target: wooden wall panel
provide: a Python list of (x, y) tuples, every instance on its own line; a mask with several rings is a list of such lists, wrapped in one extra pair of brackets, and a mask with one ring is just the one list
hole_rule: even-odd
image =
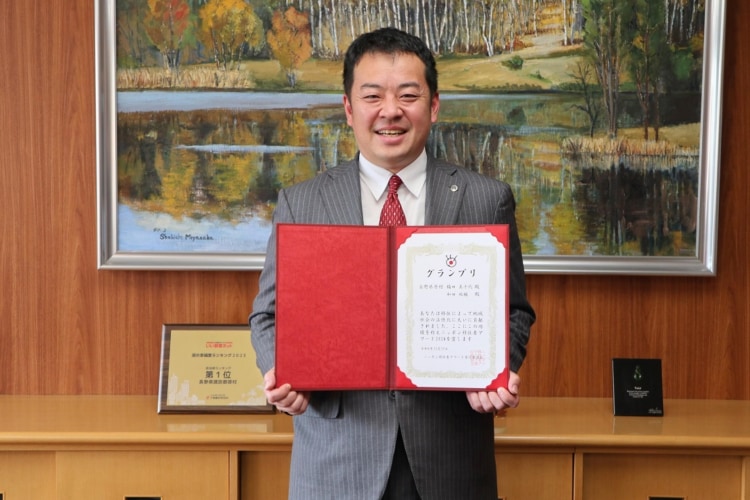
[[(161, 327), (165, 323), (244, 323), (257, 289), (257, 272), (181, 272), (97, 271), (94, 100), (94, 1), (30, 0), (26, 2), (0, 2), (0, 224), (0, 394), (157, 394)], [(750, 82), (750, 63), (740, 49), (750, 45), (750, 4), (730, 0), (728, 8), (723, 119), (718, 277), (714, 278), (573, 276), (529, 275), (529, 294), (539, 316), (522, 374), (525, 394), (540, 396), (610, 396), (610, 359), (615, 356), (661, 357), (663, 361), (665, 397), (750, 399), (750, 291), (748, 275), (748, 237), (744, 225), (749, 206), (747, 159), (750, 155), (750, 120), (746, 97)]]

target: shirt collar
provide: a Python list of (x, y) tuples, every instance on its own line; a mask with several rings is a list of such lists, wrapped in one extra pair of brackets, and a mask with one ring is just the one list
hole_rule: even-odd
[[(380, 199), (387, 190), (388, 181), (393, 174), (384, 168), (378, 166), (368, 160), (360, 153), (359, 160), (360, 176), (372, 193), (375, 199)], [(397, 175), (402, 179), (403, 185), (414, 197), (419, 198), (426, 181), (426, 176), (427, 156), (424, 149), (415, 161), (403, 168)]]

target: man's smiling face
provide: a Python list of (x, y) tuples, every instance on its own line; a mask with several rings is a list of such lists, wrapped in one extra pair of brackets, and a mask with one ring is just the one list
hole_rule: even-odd
[(344, 96), (344, 105), (348, 123), (352, 128), (361, 154), (371, 162), (394, 173), (399, 171), (415, 160), (423, 151), (432, 125), (437, 120), (439, 108), (439, 95), (431, 96), (425, 78), (425, 65), (415, 54), (400, 54), (368, 53), (363, 56), (354, 69), (354, 79), (350, 96)]

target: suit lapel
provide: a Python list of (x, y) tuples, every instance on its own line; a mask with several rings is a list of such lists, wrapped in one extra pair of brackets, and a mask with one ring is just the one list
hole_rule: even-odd
[(463, 196), (465, 187), (459, 180), (455, 174), (457, 170), (455, 166), (440, 162), (428, 157), (426, 186), (427, 190), (425, 221), (425, 225), (454, 225), (458, 219), (460, 203)]
[(363, 225), (363, 220), (360, 187), (360, 180), (358, 162), (356, 158), (322, 174), (328, 176), (327, 182), (323, 183), (321, 190), (321, 198), (324, 202), (332, 224), (345, 225)]

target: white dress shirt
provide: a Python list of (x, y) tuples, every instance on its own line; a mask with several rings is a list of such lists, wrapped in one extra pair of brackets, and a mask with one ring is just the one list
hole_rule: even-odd
[[(425, 224), (425, 191), (427, 158), (425, 150), (421, 155), (412, 163), (400, 171), (398, 175), (403, 181), (398, 190), (399, 201), (406, 217), (407, 225), (413, 226)], [(393, 173), (372, 163), (360, 154), (359, 161), (362, 205), (364, 225), (379, 225), (380, 214), (386, 198), (388, 182)]]

